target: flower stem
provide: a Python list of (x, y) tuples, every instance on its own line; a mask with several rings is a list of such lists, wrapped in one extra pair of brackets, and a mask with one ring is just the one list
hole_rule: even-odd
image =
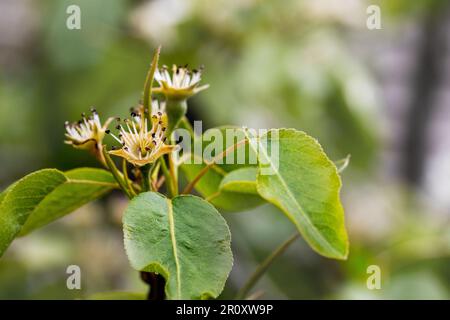
[(128, 188), (132, 196), (133, 197), (135, 197), (137, 195), (132, 185), (132, 183), (128, 176), (127, 166), (127, 162), (124, 158), (123, 161), (122, 166), (123, 176), (126, 182)]
[(167, 130), (166, 134), (169, 138), (170, 137), (174, 129), (177, 128), (180, 122), (185, 115), (187, 111), (187, 104), (186, 100), (167, 100), (166, 107), (166, 112), (168, 117), (168, 121), (169, 121)]
[(151, 165), (149, 164), (146, 165), (141, 167), (142, 181), (142, 186), (144, 191), (148, 191), (151, 190), (150, 175), (151, 169)]
[(100, 162), (105, 169), (109, 169), (109, 168), (105, 160), (105, 157), (103, 156), (102, 147), (101, 143), (99, 143), (95, 145), (95, 148), (94, 148), (90, 151), (93, 156)]
[(275, 259), (285, 252), (288, 247), (299, 237), (299, 233), (297, 232), (293, 235), (276, 249), (260, 264), (244, 285), (238, 292), (235, 299), (245, 299), (249, 292), (264, 274), (268, 269)]
[(168, 192), (170, 197), (174, 197), (175, 195), (175, 193), (173, 187), (173, 180), (170, 172), (165, 161), (165, 158), (163, 157), (160, 158), (161, 167), (163, 174), (165, 177), (167, 189)]

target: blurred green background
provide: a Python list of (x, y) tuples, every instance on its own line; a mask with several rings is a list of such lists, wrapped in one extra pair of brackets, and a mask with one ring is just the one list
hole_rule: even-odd
[[(211, 88), (190, 100), (189, 119), (203, 121), (204, 129), (224, 124), (241, 125), (258, 128), (293, 127), (307, 132), (318, 139), (333, 161), (351, 154), (351, 164), (344, 173), (342, 194), (351, 246), (349, 261), (339, 262), (319, 257), (300, 239), (277, 261), (255, 289), (268, 299), (450, 299), (450, 293), (450, 31), (450, 2), (437, 0), (334, 1), (330, 0), (163, 0), (143, 1), (121, 0), (74, 0), (66, 1), (0, 0), (0, 184), (1, 189), (30, 171), (46, 167), (69, 168), (98, 165), (88, 155), (63, 144), (64, 121), (78, 119), (80, 114), (95, 105), (102, 118), (127, 115), (129, 107), (137, 104), (153, 51), (162, 44), (162, 64), (205, 65), (204, 80)], [(112, 194), (24, 238), (16, 240), (0, 262), (0, 299), (86, 298), (95, 293), (107, 291), (145, 291), (146, 287), (129, 265), (124, 252), (120, 222), (126, 202), (119, 194)], [(231, 227), (235, 263), (222, 298), (231, 298), (258, 264), (294, 231), (294, 227), (273, 206), (265, 205), (249, 212), (224, 215)], [(66, 267), (79, 264), (82, 274), (82, 290), (67, 290), (66, 285)], [(382, 289), (370, 291), (366, 285), (368, 265), (380, 265), (382, 274)], [(382, 30), (368, 30), (366, 9), (370, 3), (381, 7)], [(68, 30), (66, 9), (71, 3), (81, 7), (81, 30)]]

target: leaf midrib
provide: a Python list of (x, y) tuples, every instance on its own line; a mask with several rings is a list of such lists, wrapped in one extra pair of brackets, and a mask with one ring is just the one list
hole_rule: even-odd
[(181, 297), (181, 279), (179, 262), (178, 255), (178, 250), (176, 238), (175, 233), (175, 229), (173, 211), (173, 205), (171, 200), (170, 199), (166, 199), (168, 207), (168, 214), (169, 230), (170, 234), (173, 253), (175, 262), (177, 283), (177, 295), (179, 300)]
[(67, 181), (63, 183), (66, 184), (90, 184), (94, 185), (103, 186), (114, 188), (118, 188), (119, 187), (117, 183), (105, 182), (96, 181), (92, 180), (82, 179), (75, 179), (67, 178)]

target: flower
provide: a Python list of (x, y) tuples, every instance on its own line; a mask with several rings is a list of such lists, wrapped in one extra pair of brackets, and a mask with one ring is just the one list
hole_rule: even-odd
[(198, 69), (200, 70), (194, 69), (191, 71), (187, 69), (187, 65), (184, 67), (173, 65), (172, 70), (172, 76), (170, 76), (167, 66), (164, 66), (158, 70), (155, 71), (155, 80), (159, 83), (160, 87), (152, 90), (155, 93), (161, 93), (169, 100), (185, 100), (203, 90), (207, 89), (209, 85), (205, 85), (199, 86), (201, 79), (202, 68)]
[(95, 109), (91, 109), (92, 116), (88, 117), (83, 113), (82, 116), (82, 120), (74, 123), (65, 122), (65, 126), (66, 132), (65, 137), (68, 139), (64, 142), (71, 145), (76, 148), (81, 149), (92, 151), (96, 151), (101, 150), (101, 145), (108, 126), (113, 119), (112, 117), (108, 119), (102, 127), (99, 116)]
[(166, 138), (165, 133), (167, 129), (167, 116), (164, 111), (164, 104), (159, 104), (154, 101), (153, 104), (154, 111), (151, 118), (152, 126), (149, 132), (148, 128), (147, 117), (142, 106), (137, 110), (131, 111), (132, 122), (128, 119), (123, 120), (124, 125), (120, 124), (116, 127), (119, 131), (118, 137), (111, 133), (112, 137), (118, 141), (123, 146), (119, 149), (112, 149), (109, 153), (126, 159), (129, 162), (136, 166), (143, 166), (156, 160), (163, 155), (172, 152), (177, 146), (165, 144)]

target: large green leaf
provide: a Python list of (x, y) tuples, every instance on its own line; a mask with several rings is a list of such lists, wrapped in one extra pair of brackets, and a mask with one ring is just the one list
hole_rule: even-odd
[[(317, 141), (303, 132), (292, 129), (281, 129), (270, 131), (256, 140), (252, 140), (252, 147), (259, 149), (259, 169), (257, 179), (257, 190), (262, 197), (282, 210), (295, 225), (312, 248), (323, 256), (339, 259), (345, 259), (348, 254), (348, 240), (344, 222), (344, 213), (339, 196), (341, 181), (335, 166), (328, 158)], [(278, 143), (278, 156), (275, 147)], [(271, 172), (267, 171), (270, 167)], [(263, 169), (266, 169), (265, 175)]]
[(0, 196), (0, 257), (16, 236), (25, 234), (33, 230), (59, 218), (71, 212), (84, 204), (101, 196), (116, 186), (113, 178), (110, 173), (104, 170), (91, 168), (79, 168), (64, 173), (55, 169), (45, 169), (29, 174), (6, 189)]
[(230, 247), (230, 232), (225, 221), (213, 206), (203, 199), (192, 195), (178, 196), (170, 200), (159, 193), (147, 192), (139, 195), (132, 200), (124, 213), (123, 222), (125, 245), (127, 254), (132, 266), (137, 270), (160, 273), (166, 280), (166, 294), (168, 299), (195, 299), (216, 298), (221, 292), (232, 266), (232, 255)]
[[(231, 212), (242, 211), (261, 205), (265, 201), (256, 193), (250, 194), (245, 188), (249, 186), (246, 182), (249, 182), (249, 175), (247, 171), (243, 171), (243, 169), (252, 168), (256, 169), (256, 162), (252, 164), (250, 154), (255, 152), (247, 145), (242, 145), (237, 148), (229, 152), (231, 159), (234, 159), (233, 163), (226, 163), (226, 159), (221, 163), (214, 164), (196, 185), (195, 188), (200, 194), (218, 208)], [(245, 139), (245, 134), (243, 130), (239, 128), (225, 127), (209, 129), (203, 136), (214, 136), (214, 133), (221, 134), (223, 138), (223, 145), (218, 152), (225, 150), (241, 140)], [(192, 157), (190, 164), (184, 163), (181, 168), (188, 181), (192, 181), (206, 165), (205, 163), (195, 164)], [(210, 144), (212, 139), (203, 138), (201, 141), (201, 147), (202, 153)], [(226, 138), (226, 129), (234, 129), (236, 135), (234, 139)], [(238, 154), (245, 154), (243, 163), (237, 164)], [(227, 185), (221, 182), (226, 179)], [(232, 186), (227, 184), (233, 180)], [(240, 179), (244, 182), (241, 184), (238, 183)], [(254, 183), (256, 183), (256, 172), (255, 177)], [(256, 155), (252, 157), (256, 160)], [(240, 189), (241, 185), (244, 189)]]

